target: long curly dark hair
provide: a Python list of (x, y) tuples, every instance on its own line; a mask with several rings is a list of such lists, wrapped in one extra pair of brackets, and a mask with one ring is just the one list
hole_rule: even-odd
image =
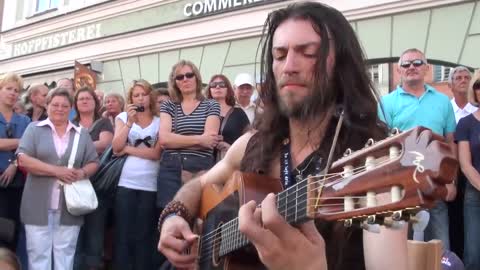
[[(246, 154), (246, 159), (254, 160), (249, 167), (257, 171), (269, 171), (273, 159), (278, 156), (281, 142), (289, 136), (289, 119), (280, 109), (279, 98), (277, 91), (277, 83), (274, 76), (272, 65), (273, 61), (272, 48), (274, 34), (280, 24), (289, 19), (304, 20), (310, 22), (322, 41), (332, 40), (329, 42), (321, 42), (313, 78), (313, 97), (304, 103), (299, 116), (299, 120), (310, 121), (318, 121), (318, 127), (324, 119), (318, 119), (318, 115), (324, 115), (334, 104), (337, 112), (344, 111), (344, 120), (336, 150), (337, 154), (347, 148), (357, 149), (362, 147), (368, 138), (380, 139), (386, 135), (386, 126), (378, 120), (377, 111), (378, 96), (368, 75), (363, 53), (354, 31), (343, 15), (338, 11), (321, 3), (305, 2), (290, 5), (285, 8), (272, 12), (265, 21), (261, 66), (261, 79), (264, 83), (260, 96), (264, 104), (264, 112), (256, 125), (258, 146), (249, 148)], [(329, 77), (327, 74), (327, 57), (332, 49), (334, 53), (334, 67)], [(338, 115), (332, 117), (325, 139), (332, 135)]]

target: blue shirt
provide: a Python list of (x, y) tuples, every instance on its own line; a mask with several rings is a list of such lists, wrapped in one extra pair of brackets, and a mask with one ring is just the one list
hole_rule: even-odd
[[(15, 113), (14, 112), (10, 122), (11, 123), (7, 123), (6, 119), (4, 117), (0, 112), (0, 139), (4, 139), (8, 138), (7, 133), (7, 127), (10, 126), (12, 133), (12, 138), (20, 139), (29, 123), (30, 123), (30, 119), (26, 116)], [(14, 156), (14, 151), (0, 151), (0, 172), (2, 172), (8, 167), (10, 158), (11, 160)]]
[(410, 129), (419, 126), (423, 126), (430, 129), (435, 133), (444, 136), (455, 131), (456, 122), (455, 117), (451, 103), (447, 96), (437, 91), (429, 85), (425, 84), (425, 91), (423, 95), (418, 98), (414, 95), (407, 92), (400, 86), (389, 94), (382, 97), (378, 109), (378, 116), (383, 121), (391, 128), (397, 128), (402, 131)]

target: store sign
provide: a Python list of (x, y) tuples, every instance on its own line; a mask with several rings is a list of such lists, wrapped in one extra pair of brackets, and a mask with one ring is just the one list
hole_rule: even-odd
[(183, 13), (186, 17), (190, 17), (204, 15), (217, 12), (229, 10), (254, 4), (258, 2), (263, 2), (269, 0), (198, 0), (200, 1), (190, 2), (184, 5)]
[(78, 27), (74, 29), (58, 32), (35, 38), (29, 40), (16, 43), (13, 46), (13, 56), (19, 56), (29, 54), (46, 50), (59, 47), (97, 38), (101, 37), (101, 24), (97, 23)]

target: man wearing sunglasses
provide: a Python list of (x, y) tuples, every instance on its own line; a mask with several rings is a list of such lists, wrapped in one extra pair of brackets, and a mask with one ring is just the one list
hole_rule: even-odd
[[(425, 84), (424, 78), (429, 70), (425, 56), (419, 49), (407, 49), (400, 57), (397, 70), (401, 77), (401, 84), (393, 91), (389, 94), (381, 98), (378, 111), (379, 118), (387, 124), (391, 128), (397, 128), (400, 130), (407, 130), (417, 126), (423, 126), (428, 128), (438, 135), (444, 136), (451, 146), (455, 154), (456, 152), (456, 146), (453, 139), (456, 124), (455, 117), (451, 103), (448, 97), (434, 89), (432, 86)], [(450, 249), (448, 209), (445, 201), (451, 201), (456, 197), (456, 187), (454, 183), (447, 185), (448, 193), (444, 201), (438, 201), (435, 207), (430, 210), (430, 221), (425, 232), (425, 240), (437, 239), (442, 240), (444, 249)]]

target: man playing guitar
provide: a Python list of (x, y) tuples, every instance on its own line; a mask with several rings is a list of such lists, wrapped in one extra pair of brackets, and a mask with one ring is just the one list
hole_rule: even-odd
[[(224, 185), (234, 171), (253, 172), (281, 179), (285, 188), (299, 180), (323, 170), (327, 165), (330, 151), (333, 144), (333, 158), (339, 158), (347, 148), (360, 149), (370, 137), (378, 141), (387, 135), (386, 129), (377, 118), (377, 96), (367, 73), (362, 51), (353, 29), (340, 12), (323, 4), (307, 2), (295, 4), (283, 9), (272, 12), (266, 22), (261, 68), (265, 83), (261, 95), (265, 107), (256, 131), (245, 134), (232, 145), (224, 159), (198, 179), (192, 181), (182, 187), (171, 204), (163, 212), (160, 220), (161, 234), (158, 248), (176, 268), (192, 268), (196, 263), (196, 254), (189, 254), (185, 252), (199, 237), (190, 230), (191, 217), (198, 217), (202, 188), (209, 184)], [(323, 221), (311, 221), (293, 226), (287, 223), (277, 210), (274, 194), (270, 194), (261, 203), (261, 208), (257, 207), (260, 202), (250, 201), (241, 207), (239, 213), (239, 230), (253, 243), (263, 264), (269, 269), (407, 269), (407, 241), (406, 230), (392, 230), (382, 227), (378, 235), (358, 228), (344, 228), (342, 224)], [(335, 136), (338, 127), (341, 131)]]

